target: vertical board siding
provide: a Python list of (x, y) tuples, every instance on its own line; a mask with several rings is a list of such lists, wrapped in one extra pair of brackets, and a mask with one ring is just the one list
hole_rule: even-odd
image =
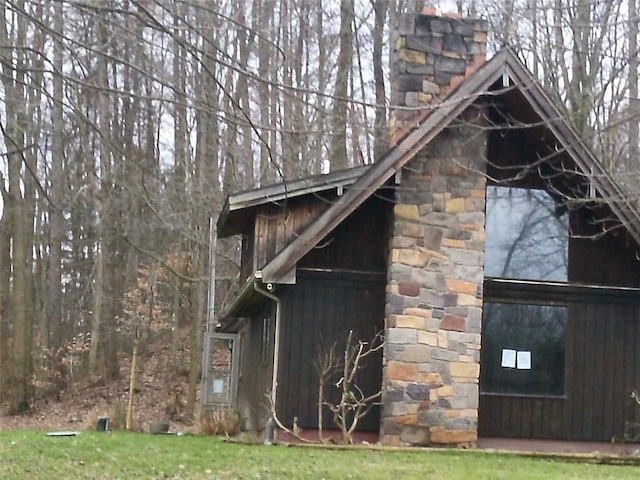
[[(295, 416), (301, 428), (318, 428), (317, 413), (318, 377), (315, 366), (318, 356), (336, 341), (344, 341), (351, 329), (361, 340), (368, 341), (383, 327), (384, 298), (385, 283), (383, 274), (376, 276), (353, 273), (308, 272), (302, 270), (298, 275), (297, 285), (283, 290), (281, 296), (283, 303), (281, 331), (281, 361), (278, 396), (278, 412), (282, 421), (291, 425)], [(358, 386), (368, 393), (378, 392), (381, 386), (382, 355), (375, 356), (358, 375)], [(375, 409), (360, 423), (360, 430), (376, 431), (379, 427), (379, 412)], [(333, 427), (330, 412), (324, 408), (324, 428)], [(334, 386), (327, 385), (328, 392), (338, 392)]]
[(251, 230), (244, 234), (243, 234), (241, 250), (241, 257), (240, 286), (244, 285), (255, 269), (255, 259), (254, 255), (255, 251), (254, 247), (255, 241), (255, 230)]
[(390, 206), (389, 202), (379, 198), (373, 197), (367, 201), (325, 238), (300, 261), (298, 266), (304, 268), (340, 269), (358, 271), (385, 271), (386, 267), (388, 246), (388, 215), (390, 211)]
[(567, 344), (565, 359), (565, 398), (545, 398), (492, 395), (481, 395), (479, 414), (479, 435), (488, 437), (532, 438), (599, 441), (609, 441), (623, 438), (625, 422), (640, 422), (640, 408), (630, 396), (632, 389), (640, 387), (640, 305), (634, 305), (574, 302), (570, 305), (566, 336)]
[(570, 213), (571, 230), (573, 235), (570, 239), (568, 264), (569, 268), (569, 281), (576, 284), (640, 287), (640, 262), (637, 258), (637, 252), (638, 246), (629, 233), (620, 229), (614, 230), (602, 236), (602, 219), (611, 217), (610, 209), (604, 205), (599, 205), (597, 209), (590, 206), (575, 210)]
[(293, 199), (278, 205), (272, 204), (265, 204), (257, 210), (254, 227), (255, 235), (254, 251), (255, 261), (255, 268), (262, 268), (278, 253), (299, 234), (322, 212), (331, 204), (326, 201), (321, 201), (316, 198)]
[[(298, 267), (310, 268), (343, 269), (362, 271), (385, 271), (387, 255), (387, 215), (390, 209), (389, 202), (373, 197), (366, 202), (327, 237), (323, 240), (300, 261)], [(313, 199), (296, 199), (285, 206), (263, 205), (256, 213), (254, 229), (255, 235), (252, 254), (247, 253), (243, 258), (242, 269), (261, 269), (267, 264), (329, 206), (330, 202)], [(246, 264), (246, 260), (252, 260), (251, 265)]]
[[(240, 377), (238, 381), (238, 408), (243, 428), (254, 430), (263, 428), (269, 416), (267, 393), (271, 390), (272, 372), (272, 362), (263, 362), (261, 358), (262, 344), (262, 332), (263, 318), (268, 318), (273, 326), (275, 315), (275, 309), (272, 302), (268, 302), (262, 309), (241, 331), (243, 336), (240, 355), (242, 355)], [(273, 353), (271, 338), (269, 354)]]

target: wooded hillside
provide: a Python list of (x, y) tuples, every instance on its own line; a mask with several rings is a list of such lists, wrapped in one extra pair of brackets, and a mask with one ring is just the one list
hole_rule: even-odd
[[(1, 95), (0, 190), (5, 208), (0, 224), (0, 402), (15, 413), (27, 410), (39, 399), (81, 384), (108, 385), (121, 375), (120, 353), (131, 352), (136, 334), (143, 350), (152, 338), (162, 336), (174, 353), (180, 348), (177, 332), (187, 328), (191, 357), (169, 364), (174, 376), (188, 368), (190, 386), (185, 394), (186, 416), (194, 416), (200, 371), (201, 339), (206, 316), (210, 217), (216, 217), (228, 192), (376, 161), (388, 148), (388, 114), (393, 105), (389, 90), (388, 51), (394, 40), (390, 27), (402, 12), (422, 9), (422, 2), (399, 0), (255, 0), (56, 0), (2, 0), (0, 4), (0, 65)], [(508, 0), (441, 2), (441, 10), (485, 16), (490, 22), (492, 51), (510, 44), (553, 94), (583, 139), (629, 188), (632, 200), (639, 199), (638, 120), (638, 16), (636, 0)], [(224, 303), (227, 290), (238, 281), (237, 245), (231, 243), (218, 246), (216, 308)]]

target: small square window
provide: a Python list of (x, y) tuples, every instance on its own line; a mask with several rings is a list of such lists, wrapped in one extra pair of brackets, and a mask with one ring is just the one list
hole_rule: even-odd
[(483, 325), (481, 371), (481, 393), (513, 395), (548, 396), (563, 396), (564, 392), (567, 307), (555, 306), (494, 303), (485, 303)]

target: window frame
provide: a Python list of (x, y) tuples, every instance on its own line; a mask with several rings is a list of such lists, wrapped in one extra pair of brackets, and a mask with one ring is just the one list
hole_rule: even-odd
[[(563, 364), (562, 383), (561, 387), (562, 393), (524, 393), (512, 392), (488, 391), (483, 389), (483, 383), (482, 366), (485, 362), (483, 353), (485, 348), (484, 344), (481, 353), (481, 372), (479, 380), (479, 394), (485, 396), (493, 396), (523, 398), (533, 398), (562, 400), (567, 398), (567, 379), (568, 373), (567, 362), (567, 358), (569, 343), (567, 338), (569, 326), (570, 312), (570, 304), (566, 301), (549, 301), (541, 299), (525, 298), (505, 298), (494, 297), (485, 299), (483, 310), (483, 329), (482, 334), (484, 339), (485, 332), (484, 327), (486, 321), (484, 316), (486, 312), (485, 308), (488, 303), (499, 304), (564, 308), (566, 312), (565, 324), (563, 330), (562, 339), (564, 343), (563, 356)], [(527, 282), (517, 281), (520, 283), (529, 283)]]
[[(561, 244), (564, 255), (558, 265), (564, 264), (564, 274), (560, 278), (554, 273), (557, 269), (548, 272), (546, 276), (535, 276), (536, 268), (530, 269), (522, 275), (507, 272), (505, 276), (497, 277), (508, 279), (538, 282), (552, 282), (569, 283), (569, 254), (571, 230), (570, 223), (570, 215), (568, 211), (548, 217), (544, 216), (536, 218), (539, 209), (534, 206), (546, 203), (543, 207), (547, 212), (551, 212), (551, 206), (557, 212), (557, 204), (549, 192), (542, 188), (515, 185), (487, 184), (485, 191), (485, 257), (484, 270), (492, 272), (497, 271), (499, 266), (502, 270), (510, 267), (511, 260), (518, 261), (523, 261), (517, 254), (512, 256), (508, 254), (506, 265), (501, 265), (502, 253), (505, 249), (499, 246), (506, 240), (512, 241), (507, 251), (516, 246), (515, 251), (522, 251), (521, 246), (525, 247), (525, 252), (529, 252), (541, 245), (548, 249), (556, 243)], [(518, 232), (531, 232), (523, 236), (510, 234), (511, 230), (505, 230), (500, 227), (505, 216), (509, 218), (521, 218), (525, 223)], [(516, 214), (513, 206), (506, 206), (502, 201), (508, 197), (512, 198), (514, 202), (519, 202), (525, 207), (524, 214)], [(543, 241), (537, 241), (541, 232), (555, 232), (561, 225), (563, 230), (563, 235), (548, 237), (544, 234)], [(495, 189), (497, 201), (490, 205), (490, 189)], [(501, 233), (492, 234), (489, 227), (492, 222)], [(498, 209), (495, 218), (489, 215), (490, 207)], [(491, 257), (496, 260), (495, 264), (488, 264), (489, 251), (493, 252)], [(509, 208), (509, 215), (501, 215), (500, 210)], [(506, 192), (509, 188), (515, 191), (500, 195), (500, 191)], [(527, 269), (531, 262), (525, 262), (523, 268)], [(531, 198), (525, 204), (530, 191)], [(542, 259), (547, 251), (539, 255)], [(545, 220), (540, 224), (539, 219)], [(533, 217), (533, 224), (529, 223)], [(564, 221), (559, 220), (564, 217)]]
[[(482, 384), (482, 372), (484, 344), (480, 358), (481, 372), (479, 382), (479, 395), (524, 398), (554, 399), (559, 400), (566, 399), (568, 371), (567, 355), (569, 346), (568, 333), (571, 314), (570, 309), (570, 300), (566, 294), (570, 293), (569, 274), (570, 224), (569, 212), (565, 212), (566, 216), (566, 243), (565, 247), (566, 277), (561, 280), (520, 278), (511, 276), (501, 277), (486, 276), (487, 267), (485, 255), (483, 294), (484, 305), (492, 303), (523, 305), (536, 305), (554, 307), (561, 307), (566, 309), (566, 318), (563, 333), (564, 346), (562, 388), (562, 394), (535, 393), (499, 392), (484, 391)], [(489, 208), (489, 188), (511, 188), (523, 191), (533, 191), (544, 192), (553, 200), (547, 191), (542, 187), (517, 184), (488, 183), (485, 190), (485, 216)], [(486, 308), (483, 307), (482, 330), (483, 339), (485, 334), (484, 326), (485, 322)], [(485, 242), (490, 237), (487, 226), (488, 222), (485, 218)]]

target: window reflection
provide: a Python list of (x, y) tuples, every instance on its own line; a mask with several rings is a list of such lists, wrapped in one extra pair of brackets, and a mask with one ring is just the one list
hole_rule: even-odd
[(568, 214), (558, 214), (554, 200), (543, 190), (495, 186), (487, 186), (485, 272), (485, 276), (519, 279), (557, 281), (567, 281), (568, 249)]
[(560, 396), (564, 394), (565, 336), (567, 320), (567, 307), (536, 305), (485, 303), (483, 323), (481, 373), (481, 391), (485, 393), (550, 396)]

